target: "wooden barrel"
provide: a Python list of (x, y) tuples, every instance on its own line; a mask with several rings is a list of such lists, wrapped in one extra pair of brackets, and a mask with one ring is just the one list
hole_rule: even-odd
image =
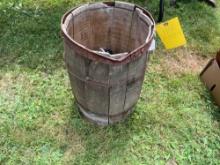
[(98, 124), (105, 125), (111, 124), (120, 121), (132, 112), (133, 108), (137, 102), (140, 94), (148, 57), (148, 50), (154, 36), (155, 23), (152, 17), (147, 11), (140, 7), (133, 4), (122, 2), (100, 2), (87, 4), (74, 8), (67, 12), (62, 18), (61, 27), (64, 40), (65, 61), (68, 71), (74, 97), (81, 113), (88, 119)]

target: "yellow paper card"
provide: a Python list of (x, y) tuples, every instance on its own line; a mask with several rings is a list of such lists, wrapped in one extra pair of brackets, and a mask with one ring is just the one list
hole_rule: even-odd
[(178, 17), (177, 17), (163, 23), (159, 24), (156, 26), (156, 30), (161, 40), (165, 46), (166, 49), (172, 49), (177, 47), (182, 46), (186, 44), (186, 40), (181, 27)]

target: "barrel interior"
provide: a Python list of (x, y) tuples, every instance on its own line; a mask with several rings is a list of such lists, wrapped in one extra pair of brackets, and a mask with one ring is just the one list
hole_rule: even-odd
[(106, 50), (110, 50), (114, 54), (119, 53), (130, 52), (145, 43), (150, 33), (152, 22), (143, 12), (143, 11), (136, 7), (132, 4), (116, 2), (112, 5), (101, 3), (89, 4), (81, 6), (70, 12), (65, 20), (66, 29), (69, 36), (78, 43), (92, 50), (100, 50), (101, 47)]

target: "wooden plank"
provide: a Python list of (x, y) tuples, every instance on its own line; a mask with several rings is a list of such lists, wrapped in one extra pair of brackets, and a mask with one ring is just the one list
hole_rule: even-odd
[(85, 82), (77, 78), (70, 74), (69, 75), (70, 81), (73, 94), (74, 94), (74, 96), (79, 103), (85, 106), (87, 105), (87, 103), (85, 97)]
[(124, 108), (125, 111), (129, 109), (136, 104), (140, 95), (141, 91), (142, 84), (143, 80), (136, 80), (138, 81), (129, 82), (128, 86), (127, 84), (126, 98)]
[(128, 49), (128, 44), (130, 36), (130, 30), (132, 21), (132, 12), (124, 9), (118, 8), (114, 8), (113, 16), (111, 24), (111, 32), (109, 38), (110, 36), (111, 42), (111, 49), (112, 49), (114, 53), (119, 53), (128, 52), (129, 48)]
[(127, 81), (127, 77), (128, 65), (126, 64), (122, 64), (124, 65), (111, 66), (110, 69), (110, 85), (112, 86), (110, 89), (110, 96), (109, 111), (109, 115), (116, 115), (123, 112), (124, 110), (124, 104), (126, 91)]
[(110, 89), (110, 98), (109, 111), (109, 115), (116, 115), (121, 113), (124, 112), (124, 105), (126, 90), (126, 86), (127, 88), (126, 84), (121, 84), (123, 85), (116, 85), (111, 88)]
[(85, 87), (85, 93), (87, 105), (88, 110), (96, 114), (103, 115), (108, 115), (108, 111), (109, 97), (108, 87), (104, 87), (99, 85), (91, 84), (93, 83), (86, 82)]
[(107, 7), (109, 8), (104, 8), (97, 10), (92, 10), (90, 11), (91, 21), (92, 36), (93, 38), (92, 49), (94, 50), (98, 50), (101, 48), (105, 48), (103, 49), (110, 48), (109, 36), (113, 12), (113, 8)]
[(65, 61), (67, 65), (68, 71), (70, 72), (81, 79), (84, 80), (87, 75), (86, 74), (86, 66), (87, 68), (85, 61), (87, 59), (82, 56), (77, 54), (76, 53), (72, 48), (71, 48), (67, 45), (65, 45)]
[(126, 97), (125, 101), (124, 108), (125, 111), (129, 109), (133, 106), (135, 105), (138, 100), (139, 96), (141, 92), (142, 84), (143, 82), (146, 65), (147, 56), (145, 52), (141, 57), (132, 62), (128, 64), (128, 75), (127, 86)]
[(107, 86), (109, 79), (109, 65), (94, 61), (90, 61), (92, 62), (90, 64), (86, 66), (88, 70), (87, 80), (88, 78), (90, 81), (94, 81), (96, 82), (105, 84)]
[(146, 68), (147, 57), (146, 52), (144, 54), (137, 59), (128, 64), (128, 83), (134, 79), (139, 79), (142, 75), (143, 77), (144, 72)]

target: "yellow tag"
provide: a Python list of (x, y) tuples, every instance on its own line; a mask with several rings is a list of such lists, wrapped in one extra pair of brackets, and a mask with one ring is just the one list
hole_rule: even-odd
[(160, 38), (165, 46), (166, 49), (172, 49), (186, 44), (186, 40), (181, 27), (178, 17), (176, 17), (166, 22), (159, 24), (156, 26), (156, 30)]

